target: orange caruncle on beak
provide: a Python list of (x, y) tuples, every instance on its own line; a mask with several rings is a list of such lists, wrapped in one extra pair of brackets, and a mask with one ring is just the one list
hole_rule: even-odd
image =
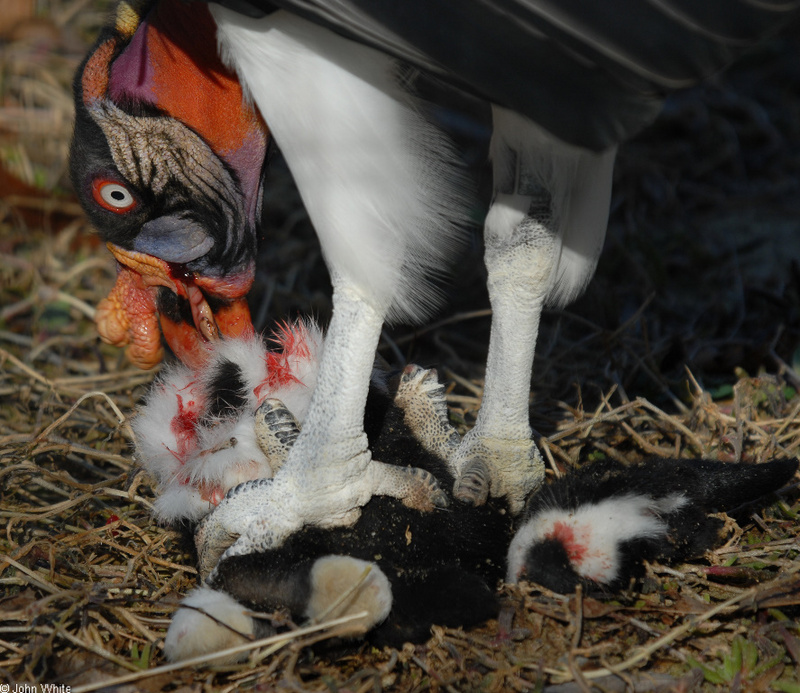
[[(146, 369), (155, 366), (163, 357), (161, 334), (181, 361), (194, 368), (200, 367), (206, 361), (208, 353), (206, 345), (222, 336), (235, 338), (254, 331), (245, 296), (252, 282), (252, 276), (248, 273), (219, 278), (196, 275), (179, 265), (174, 265), (154, 256), (124, 249), (109, 242), (108, 247), (120, 265), (116, 283), (108, 297), (98, 304), (96, 323), (102, 340), (117, 347), (128, 345), (127, 356), (134, 365)], [(165, 287), (181, 298), (188, 300), (194, 324), (174, 321), (158, 312), (156, 296), (159, 287)], [(214, 315), (206, 299), (207, 294), (227, 301)]]
[(142, 276), (124, 266), (119, 269), (116, 282), (109, 295), (100, 302), (97, 308), (95, 319), (99, 334), (103, 341), (114, 346), (130, 345), (127, 351), (128, 358), (135, 365), (143, 369), (152, 368), (160, 362), (163, 356), (157, 310), (154, 297), (144, 284)]

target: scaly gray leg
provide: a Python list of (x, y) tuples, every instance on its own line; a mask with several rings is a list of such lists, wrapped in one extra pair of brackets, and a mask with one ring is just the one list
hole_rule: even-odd
[(513, 512), (521, 511), (526, 496), (543, 482), (544, 464), (531, 439), (528, 410), (532, 363), (543, 305), (565, 305), (582, 293), (592, 276), (602, 247), (607, 222), (615, 150), (597, 154), (563, 144), (522, 116), (494, 106), (494, 131), (491, 154), (494, 168), (495, 198), (486, 220), (485, 239), (489, 291), (493, 314), (483, 400), (475, 427), (465, 436), (454, 460), (461, 474), (454, 491), (457, 498), (479, 505), (489, 495), (506, 497)]
[(280, 546), (284, 539), (305, 525), (332, 526), (351, 524), (358, 519), (361, 507), (374, 495), (387, 495), (401, 499), (405, 504), (425, 511), (447, 505), (447, 497), (430, 474), (419, 470), (401, 468), (372, 460), (363, 428), (363, 415), (374, 357), (383, 317), (355, 291), (337, 286), (334, 293), (334, 314), (329, 327), (315, 389), (303, 427), (284, 463), (273, 479), (248, 482), (232, 489), (214, 511), (207, 516), (195, 534), (201, 574), (205, 574), (216, 565), (220, 550), (227, 546), (226, 555), (238, 555)]
[(455, 463), (461, 474), (453, 492), (456, 497), (466, 502), (482, 504), (489, 494), (506, 497), (513, 512), (520, 512), (528, 494), (542, 483), (544, 476), (543, 461), (531, 438), (528, 409), (533, 358), (541, 313), (550, 283), (550, 277), (557, 260), (558, 241), (549, 227), (549, 196), (543, 191), (541, 195), (498, 194), (487, 219), (485, 235), (488, 285), (493, 314), (482, 405), (475, 425), (465, 436), (457, 453)]

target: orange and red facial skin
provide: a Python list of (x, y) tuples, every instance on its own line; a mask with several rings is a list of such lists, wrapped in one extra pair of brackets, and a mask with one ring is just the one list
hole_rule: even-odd
[(143, 276), (124, 266), (119, 266), (116, 283), (107, 297), (101, 300), (97, 308), (95, 320), (101, 339), (105, 342), (114, 346), (128, 346), (127, 356), (134, 365), (144, 369), (152, 368), (160, 362), (163, 356), (163, 351), (155, 298), (150, 288), (146, 284)]
[[(182, 321), (174, 321), (163, 314), (159, 316), (161, 331), (165, 340), (169, 345), (174, 354), (184, 363), (190, 367), (196, 369), (201, 368), (207, 360), (207, 348), (208, 342), (193, 325)], [(242, 298), (216, 311), (214, 318), (220, 335), (233, 339), (254, 333), (248, 305), (246, 299)]]
[[(108, 297), (98, 307), (96, 321), (101, 338), (107, 343), (117, 346), (128, 346), (127, 354), (132, 363), (142, 368), (151, 368), (161, 360), (163, 353), (160, 342), (161, 333), (179, 360), (194, 368), (202, 366), (206, 359), (206, 340), (196, 328), (197, 320), (196, 313), (207, 308), (204, 293), (228, 300), (218, 308), (214, 318), (216, 327), (223, 336), (235, 338), (249, 334), (253, 331), (246, 295), (250, 288), (252, 272), (220, 278), (196, 276), (182, 266), (166, 262), (151, 255), (124, 250), (112, 244), (107, 245), (118, 261), (117, 282)], [(169, 289), (179, 297), (188, 300), (195, 317), (194, 324), (173, 320), (157, 310), (157, 292), (162, 287)]]
[[(237, 173), (250, 228), (256, 229), (260, 183), (269, 134), (258, 114), (245, 103), (240, 84), (219, 58), (216, 47), (215, 26), (207, 6), (194, 2), (189, 9), (181, 0), (160, 0), (120, 5), (115, 26), (87, 59), (80, 77), (80, 93), (87, 108), (99, 98), (120, 104), (143, 103), (163, 114), (181, 121), (204, 139), (216, 155)], [(157, 364), (162, 358), (161, 334), (174, 353), (189, 366), (199, 366), (205, 361), (207, 336), (213, 332), (234, 338), (254, 331), (245, 297), (253, 281), (254, 262), (233, 268), (218, 268), (202, 273), (109, 243), (109, 247), (118, 260), (118, 279), (109, 296), (98, 308), (98, 329), (105, 342), (128, 347), (128, 356), (134, 364), (146, 369)], [(138, 192), (131, 189), (131, 200), (105, 186), (126, 185), (126, 180), (115, 171), (103, 170), (88, 182), (88, 205), (94, 204), (105, 228), (114, 228), (117, 217), (122, 223), (140, 213)], [(163, 286), (188, 301), (195, 325), (158, 312), (158, 295)], [(217, 307), (212, 316), (206, 297)], [(199, 332), (200, 323), (206, 324), (205, 336)], [(136, 234), (135, 228), (125, 234)]]

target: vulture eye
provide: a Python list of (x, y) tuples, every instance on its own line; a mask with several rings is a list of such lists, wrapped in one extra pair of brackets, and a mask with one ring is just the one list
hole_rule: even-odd
[(136, 200), (132, 194), (125, 186), (118, 182), (106, 179), (95, 179), (92, 184), (92, 190), (94, 199), (100, 206), (109, 211), (117, 213), (124, 213), (133, 209), (137, 204)]

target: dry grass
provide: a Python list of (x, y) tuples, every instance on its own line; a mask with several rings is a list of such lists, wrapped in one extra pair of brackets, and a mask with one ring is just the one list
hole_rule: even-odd
[[(99, 19), (80, 2), (51, 3), (54, 22), (40, 43), (7, 42), (1, 50), (0, 156), (6, 172), (0, 180), (0, 583), (0, 682), (52, 682), (90, 691), (124, 679), (121, 690), (218, 690), (279, 688), (328, 691), (517, 690), (588, 691), (596, 681), (607, 690), (800, 690), (795, 670), (800, 664), (800, 499), (794, 487), (764, 512), (737, 514), (728, 544), (694, 565), (652, 568), (642, 587), (613, 597), (577, 594), (563, 597), (528, 586), (506, 589), (500, 618), (473, 632), (435, 628), (428, 644), (396, 651), (326, 651), (322, 643), (338, 627), (256, 647), (248, 664), (225, 668), (185, 665), (165, 670), (160, 646), (170, 615), (195, 580), (193, 559), (182, 533), (156, 526), (150, 518), (151, 484), (133, 465), (127, 418), (154, 375), (131, 369), (120, 353), (99, 343), (91, 321), (93, 307), (113, 283), (114, 267), (67, 193), (63, 173), (70, 114), (69, 79), (83, 48), (85, 34)], [(799, 453), (800, 431), (797, 361), (800, 355), (800, 277), (794, 259), (799, 257), (800, 82), (795, 45), (780, 45), (748, 63), (725, 82), (676, 99), (658, 126), (622, 151), (607, 255), (587, 296), (569, 311), (549, 314), (541, 335), (531, 412), (552, 475), (601, 455), (631, 459), (654, 454), (757, 460)], [(439, 364), (447, 378), (453, 418), (468, 427), (479, 403), (488, 321), (478, 262), (457, 277), (454, 307), (432, 329), (388, 331), (381, 351), (387, 359)], [(273, 214), (255, 311), (264, 323), (298, 313), (328, 314), (327, 284), (312, 233), (285, 176), (277, 175), (269, 194)]]

